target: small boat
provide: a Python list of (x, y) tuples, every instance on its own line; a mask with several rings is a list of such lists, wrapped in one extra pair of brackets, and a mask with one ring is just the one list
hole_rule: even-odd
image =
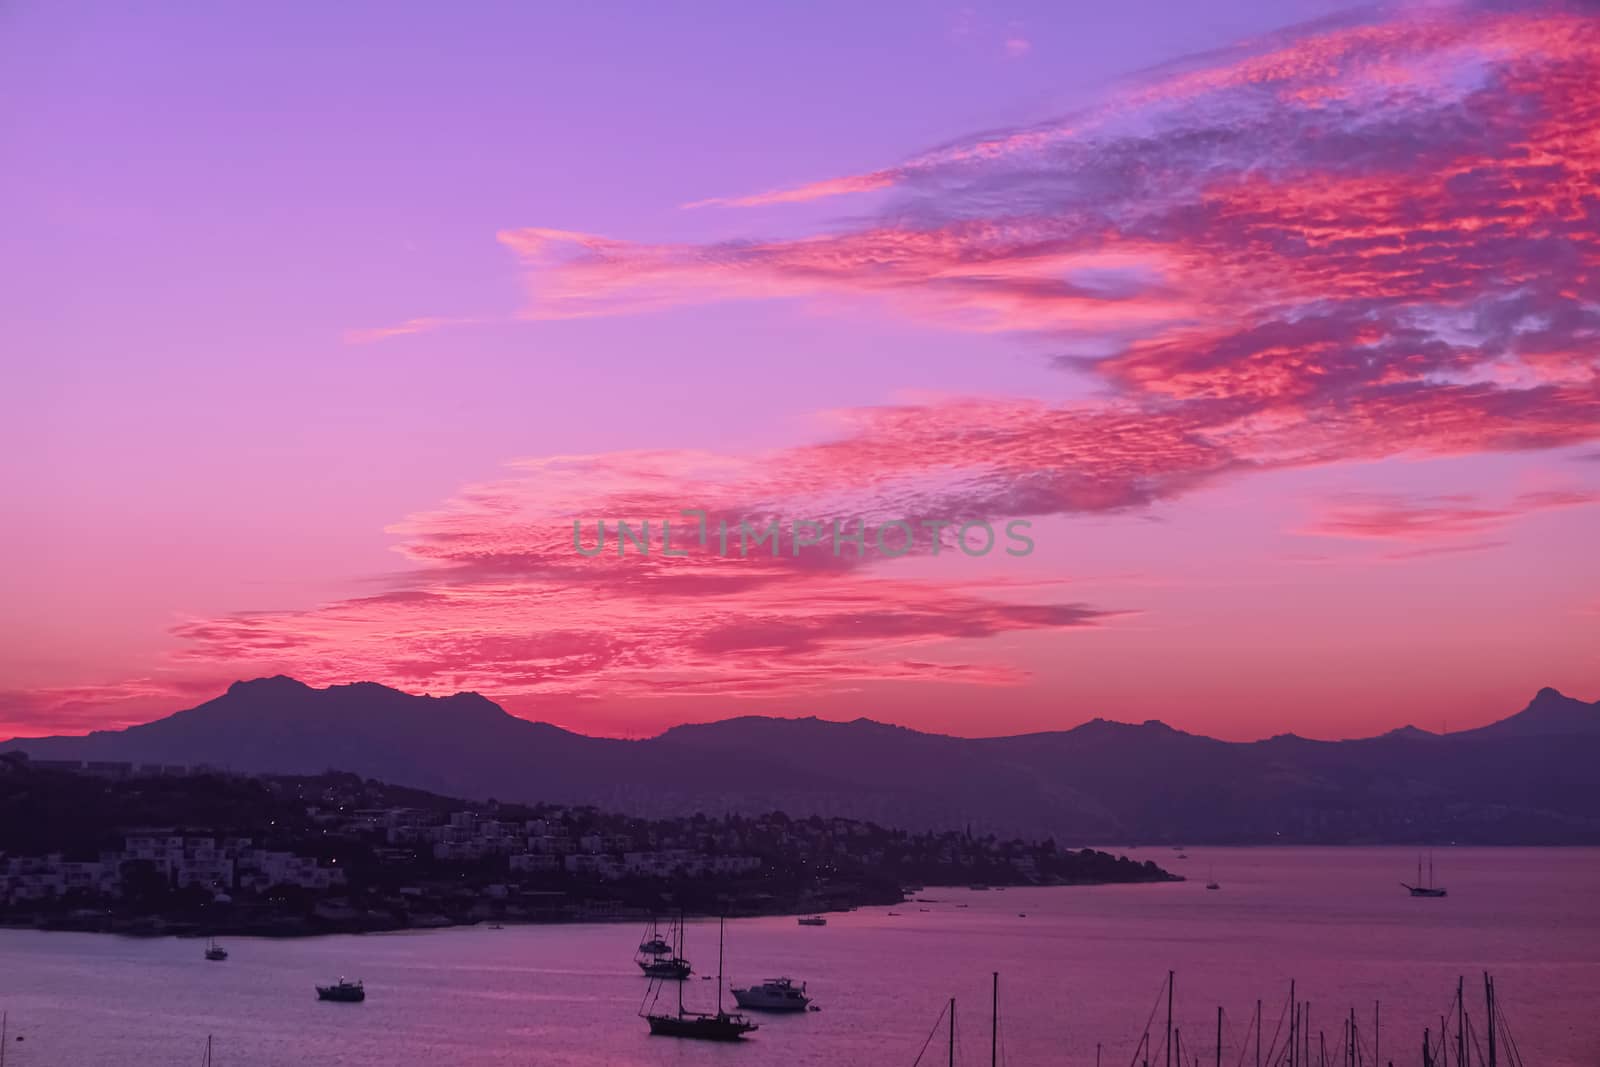
[(662, 936), (656, 923), (653, 919), (639, 947), (639, 953), (659, 956), (672, 953), (672, 947), (668, 940)]
[(216, 944), (214, 939), (208, 939), (208, 944), (203, 955), (205, 959), (211, 961), (225, 961), (228, 957), (228, 953), (226, 949)]
[(1448, 896), (1446, 889), (1433, 885), (1433, 862), (1431, 852), (1428, 858), (1428, 877), (1425, 883), (1422, 878), (1422, 859), (1418, 858), (1418, 868), (1417, 885), (1409, 885), (1402, 882), (1402, 886), (1407, 889), (1412, 897), (1421, 897), (1440, 898)]
[(1208, 890), (1220, 890), (1220, 885), (1214, 878), (1214, 867), (1210, 873), (1208, 882), (1204, 888)]
[[(666, 938), (661, 935), (654, 921), (648, 929), (645, 938), (641, 943), (635, 961), (645, 976), (652, 979), (683, 980), (689, 977), (692, 972), (691, 964), (681, 955), (682, 921), (681, 917), (669, 924)], [(679, 946), (675, 950), (674, 941)]]
[(739, 1007), (751, 1010), (804, 1012), (810, 1003), (804, 982), (796, 986), (792, 979), (784, 977), (766, 979), (760, 984), (742, 988), (735, 987), (731, 990)]
[(890, 911), (885, 914), (890, 917), (898, 917), (901, 913), (893, 911)]
[(664, 1012), (642, 1011), (652, 1035), (723, 1041), (741, 1040), (746, 1034), (760, 1028), (742, 1015), (724, 1011), (722, 1005), (722, 944), (724, 924), (719, 920), (719, 966), (717, 980), (717, 1009), (715, 1013), (689, 1012), (683, 1006), (683, 983), (678, 984), (678, 1006), (676, 1014)]
[(350, 982), (341, 977), (336, 984), (327, 986), (316, 986), (317, 993), (320, 1000), (351, 1003), (364, 1001), (365, 997), (364, 986), (361, 981)]
[(815, 915), (796, 919), (799, 926), (825, 926), (827, 923), (827, 919), (820, 915)]
[(487, 928), (490, 930), (503, 930), (504, 928), (502, 924), (498, 923), (490, 923)]

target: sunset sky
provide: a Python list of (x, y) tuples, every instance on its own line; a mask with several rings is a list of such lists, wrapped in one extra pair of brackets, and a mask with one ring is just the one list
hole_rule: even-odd
[[(1066, 728), (1096, 716), (1165, 722), (1222, 737), (1366, 735), (1404, 724), (1462, 729), (1514, 712), (1542, 685), (1600, 698), (1600, 17), (1587, 5), (1428, 3), (1358, 9), (1310, 0), (959, 5), (635, 5), (61, 5), (25, 1), (0, 7), (3, 382), (0, 392), (0, 737), (125, 725), (210, 699), (235, 679), (286, 672), (315, 685), (370, 679), (415, 692), (479, 691), (522, 716), (621, 737), (743, 713), (873, 718), (967, 736)], [(659, 555), (659, 523), (691, 507), (728, 519), (1031, 522), (1032, 555), (971, 557), (924, 534), (904, 557), (781, 544), (781, 556)], [(650, 519), (652, 555), (579, 555), (572, 530)]]

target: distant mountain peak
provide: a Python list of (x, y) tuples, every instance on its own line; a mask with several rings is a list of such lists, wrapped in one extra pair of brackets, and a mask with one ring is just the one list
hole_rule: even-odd
[(236, 681), (228, 687), (227, 694), (260, 693), (269, 693), (275, 691), (289, 692), (298, 694), (311, 689), (307, 684), (288, 676), (281, 675)]
[(1426, 739), (1437, 738), (1437, 734), (1420, 728), (1412, 724), (1408, 724), (1389, 731), (1381, 736), (1388, 738), (1403, 738)]
[(1600, 702), (1590, 703), (1569, 696), (1549, 686), (1540, 689), (1523, 710), (1503, 720), (1462, 733), (1471, 736), (1556, 735), (1600, 733)]

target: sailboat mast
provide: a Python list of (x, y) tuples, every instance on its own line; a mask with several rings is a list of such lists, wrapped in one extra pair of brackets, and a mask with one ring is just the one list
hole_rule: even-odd
[(725, 920), (725, 916), (720, 916), (719, 921), (719, 954), (718, 961), (717, 996), (718, 1014), (722, 1015), (722, 995), (723, 975), (724, 955), (723, 951)]
[(1167, 989), (1166, 1036), (1166, 1067), (1171, 1067), (1173, 1055), (1173, 1030), (1172, 1026), (1173, 1000), (1175, 972), (1169, 970)]
[(1221, 1067), (1222, 1037), (1223, 1009), (1219, 1004), (1217, 1011), (1216, 1046), (1216, 1067)]
[(1298, 1030), (1298, 1005), (1295, 998), (1295, 981), (1291, 978), (1290, 998), (1289, 1067), (1295, 1067), (1297, 1058)]
[(1256, 1008), (1256, 1024), (1255, 1028), (1256, 1032), (1256, 1067), (1261, 1067), (1261, 1046), (1262, 1034), (1261, 1030), (1262, 1020), (1262, 1002), (1258, 997)]
[(992, 973), (992, 1012), (991, 1035), (991, 1067), (997, 1067), (998, 1027), (998, 971)]
[(948, 1062), (949, 1067), (954, 1067), (955, 1061), (955, 1036), (956, 1002), (955, 998), (951, 996), (949, 1004)]
[(1458, 995), (1457, 999), (1458, 1015), (1458, 1053), (1457, 1062), (1460, 1067), (1466, 1067), (1467, 1062), (1465, 1026), (1464, 991), (1464, 978), (1458, 976)]
[(1488, 1047), (1489, 1067), (1497, 1067), (1496, 1022), (1493, 983), (1487, 971), (1484, 975), (1487, 1013), (1488, 1021)]

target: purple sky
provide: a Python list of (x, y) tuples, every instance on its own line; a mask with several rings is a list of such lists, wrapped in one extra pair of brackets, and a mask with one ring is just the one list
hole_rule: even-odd
[[(1596, 696), (1600, 580), (1592, 544), (1600, 469), (1572, 389), (1539, 404), (1561, 423), (1536, 439), (1372, 446), (1378, 432), (1276, 469), (1258, 441), (1249, 462), (1133, 503), (1036, 511), (1040, 555), (1011, 568), (991, 560), (961, 572), (929, 558), (870, 568), (881, 581), (989, 581), (988, 599), (1091, 606), (1102, 622), (1061, 626), (986, 622), (862, 642), (813, 660), (810, 638), (738, 666), (739, 682), (650, 697), (644, 675), (705, 676), (703, 661), (640, 661), (619, 644), (602, 663), (546, 649), (466, 654), (472, 636), (579, 631), (593, 605), (526, 585), (515, 609), (549, 593), (546, 612), (524, 618), (475, 601), (464, 616), (406, 621), (406, 640), (452, 651), (430, 667), (363, 660), (392, 618), (332, 628), (325, 606), (419, 585), (396, 546), (469, 487), (502, 482), (515, 459), (672, 449), (754, 463), (835, 437), (838, 411), (994, 397), (1075, 408), (1114, 400), (1132, 379), (1063, 371), (1061, 355), (1109, 355), (1152, 332), (1120, 320), (1102, 328), (1017, 317), (980, 329), (882, 297), (870, 256), (814, 292), (809, 240), (867, 233), (922, 234), (930, 220), (1021, 219), (1040, 172), (1090, 165), (1042, 156), (1033, 172), (965, 163), (958, 180), (911, 178), (876, 193), (746, 207), (682, 205), (878, 171), (984, 134), (1095, 113), (1183, 70), (1217, 71), (1261, 50), (1315, 56), (1331, 3), (1124, 3), (1094, 6), (701, 5), (694, 19), (657, 7), (568, 9), (550, 5), (294, 5), (273, 9), (14, 4), (0, 11), (0, 191), (9, 207), (0, 278), (6, 333), (0, 425), (8, 519), (0, 530), (0, 690), (0, 734), (118, 722), (189, 703), (230, 677), (285, 669), (323, 684), (366, 676), (417, 690), (477, 687), (523, 714), (613, 733), (744, 711), (861, 714), (967, 733), (1070, 725), (1091, 715), (1154, 716), (1216, 734), (1341, 733), (1502, 715), (1546, 683)], [(1449, 98), (1453, 79), (1517, 67), (1547, 32), (1578, 43), (1552, 61), (1592, 70), (1591, 42), (1533, 6), (1525, 20), (1472, 28), (1442, 44), (1358, 44), (1338, 57), (1381, 94), (1340, 97), (1354, 145), (1391, 145), (1361, 118), (1411, 112), (1401, 93)], [(625, 249), (546, 265), (504, 238), (529, 227), (605, 236)], [(1062, 278), (1145, 282), (1104, 267), (1144, 232), (1119, 219), (1116, 241), (1075, 246)], [(1332, 26), (1476, 25), (1472, 8), (1444, 6), (1351, 14)], [(784, 634), (824, 611), (810, 584), (785, 620), (782, 598), (726, 607)], [(563, 318), (563, 293), (629, 300), (668, 286), (662, 305)], [(1278, 97), (1283, 156), (1350, 181), (1339, 160), (1296, 156), (1297, 107), (1329, 109)], [(1531, 262), (1567, 276), (1573, 307), (1594, 309), (1595, 273), (1539, 252)], [(1486, 314), (1491, 283), (1472, 282), (1416, 314)], [(213, 642), (209, 620), (273, 617), (273, 638)], [(1593, 332), (1555, 318), (1565, 352), (1593, 378)], [(1267, 203), (1290, 202), (1312, 186), (1302, 173), (1268, 176)], [(1412, 163), (1374, 155), (1374, 174), (1437, 166), (1402, 138)], [(446, 324), (365, 344), (360, 333), (436, 317)], [(1520, 74), (1481, 92), (1486, 100), (1529, 96)], [(1226, 315), (1188, 303), (1184, 328), (1209, 329)], [(646, 595), (628, 609), (672, 615), (676, 600)], [(1593, 251), (1568, 229), (1558, 239), (1585, 265)], [(1214, 105), (1190, 85), (1191, 127)], [(1483, 151), (1471, 129), (1438, 150)], [(1214, 106), (1251, 114), (1256, 102), (1220, 94)], [(515, 489), (523, 507), (551, 490), (531, 482)], [(784, 264), (736, 243), (776, 243)], [(1438, 417), (1394, 408), (1394, 426)], [(1164, 307), (1154, 291), (1124, 307)], [(992, 268), (1029, 261), (1013, 247)], [(1279, 30), (1284, 37), (1209, 56)], [(1162, 356), (1158, 375), (1190, 373)], [(880, 587), (889, 608), (911, 593)], [(1489, 201), (1463, 183), (1463, 205)]]

